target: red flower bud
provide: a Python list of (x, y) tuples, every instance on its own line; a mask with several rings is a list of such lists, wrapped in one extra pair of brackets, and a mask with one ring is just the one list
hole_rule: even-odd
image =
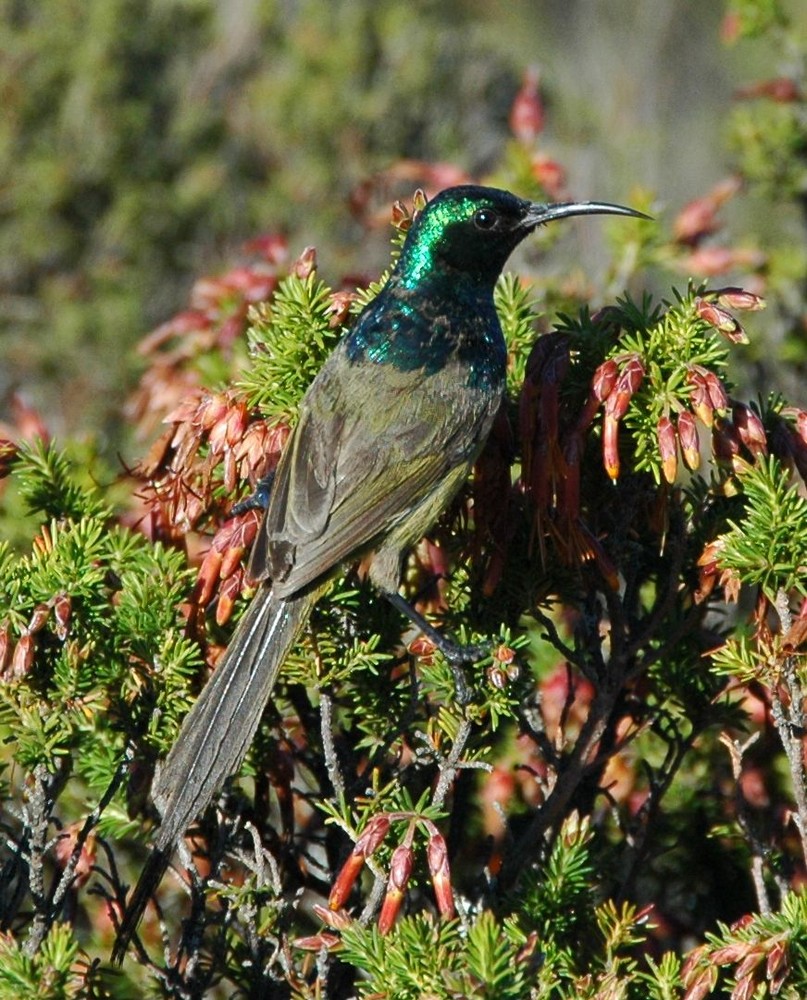
[(607, 359), (598, 366), (592, 378), (591, 388), (591, 392), (595, 399), (599, 402), (605, 401), (610, 395), (614, 388), (619, 374), (619, 369), (616, 360), (612, 359)]
[(644, 364), (638, 355), (632, 355), (627, 359), (620, 372), (613, 389), (606, 399), (606, 412), (611, 414), (618, 421), (626, 412), (631, 398), (641, 385), (645, 372)]
[(364, 856), (359, 854), (351, 853), (338, 874), (331, 891), (328, 901), (329, 908), (334, 911), (342, 909), (364, 865)]
[(728, 396), (723, 383), (717, 375), (708, 370), (705, 375), (705, 381), (710, 401), (714, 410), (718, 411), (727, 410), (729, 406)]
[(712, 429), (712, 442), (714, 458), (720, 463), (729, 464), (735, 467), (740, 451), (740, 441), (735, 428), (732, 424), (724, 420), (717, 420)]
[(340, 936), (323, 931), (316, 935), (297, 938), (293, 941), (293, 947), (305, 951), (320, 952), (323, 948), (329, 951), (338, 949), (341, 945), (341, 941)]
[[(73, 888), (79, 888), (89, 880), (96, 858), (96, 837), (92, 831), (87, 837), (82, 847), (74, 869), (74, 875)], [(58, 863), (62, 868), (66, 867), (76, 846), (81, 828), (81, 824), (75, 822), (57, 838), (54, 852)]]
[(431, 836), (427, 845), (427, 859), (439, 912), (447, 919), (453, 918), (455, 911), (454, 902), (450, 879), (450, 872), (446, 842), (442, 835), (435, 831)]
[(767, 438), (763, 424), (759, 417), (751, 408), (740, 402), (734, 402), (732, 409), (733, 422), (742, 443), (754, 456), (768, 454)]
[(404, 896), (405, 889), (411, 875), (413, 866), (413, 851), (411, 845), (404, 843), (396, 848), (392, 856), (386, 895), (383, 901), (378, 923), (378, 927), (381, 934), (386, 934), (390, 931), (401, 908)]
[(291, 273), (303, 280), (307, 279), (316, 269), (317, 264), (315, 247), (309, 246), (304, 249), (298, 258), (291, 267)]
[(750, 311), (757, 311), (765, 308), (766, 304), (765, 300), (762, 296), (738, 287), (728, 286), (723, 288), (715, 289), (710, 294), (716, 297), (719, 303), (727, 308)]
[(4, 621), (0, 627), (0, 678), (4, 675), (10, 658), (11, 650), (10, 625), (8, 621)]
[(379, 814), (371, 819), (357, 840), (350, 855), (337, 876), (328, 903), (330, 910), (341, 910), (362, 868), (367, 857), (371, 856), (383, 841), (390, 827), (390, 819), (384, 814)]
[(55, 630), (58, 638), (64, 641), (67, 637), (70, 625), (72, 609), (72, 600), (70, 595), (66, 593), (59, 593), (53, 600), (54, 617), (56, 621), (56, 626)]
[(778, 103), (790, 103), (797, 102), (803, 99), (801, 90), (794, 79), (786, 77), (780, 77), (756, 82), (738, 89), (736, 93), (737, 97), (747, 99), (765, 98)]
[(706, 235), (715, 231), (718, 227), (716, 215), (719, 208), (739, 190), (740, 182), (738, 178), (730, 177), (718, 183), (707, 195), (687, 204), (675, 220), (673, 229), (675, 241), (685, 244), (695, 245)]
[(387, 815), (380, 814), (371, 818), (357, 840), (354, 849), (354, 853), (360, 854), (365, 858), (371, 856), (383, 842), (390, 828), (390, 821)]
[(748, 343), (748, 339), (742, 327), (730, 312), (706, 299), (699, 296), (695, 300), (695, 308), (698, 316), (733, 343)]
[(687, 380), (691, 387), (690, 404), (693, 411), (707, 427), (711, 427), (713, 423), (714, 409), (710, 396), (705, 376), (705, 370), (698, 367), (689, 367), (687, 374)]
[(15, 680), (20, 679), (26, 675), (32, 667), (36, 649), (36, 643), (33, 635), (25, 631), (18, 641), (15, 648), (11, 663), (10, 674), (11, 679)]
[(35, 607), (28, 625), (27, 631), (32, 634), (41, 631), (44, 627), (50, 615), (51, 609), (47, 603), (40, 603)]
[(558, 161), (542, 153), (537, 153), (531, 158), (530, 171), (533, 178), (550, 197), (555, 200), (563, 200), (566, 184), (566, 174), (564, 169)]
[(677, 416), (677, 430), (684, 461), (688, 468), (694, 471), (700, 466), (699, 439), (694, 417), (690, 411), (684, 410)]
[(524, 74), (521, 87), (514, 100), (510, 111), (509, 122), (510, 128), (513, 134), (518, 140), (526, 145), (532, 144), (543, 128), (544, 120), (544, 112), (539, 91), (539, 74), (533, 69), (528, 69)]

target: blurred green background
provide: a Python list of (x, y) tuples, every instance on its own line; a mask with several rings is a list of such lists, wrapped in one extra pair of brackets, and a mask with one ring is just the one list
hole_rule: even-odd
[[(138, 373), (134, 345), (145, 332), (184, 306), (193, 278), (232, 263), (243, 241), (263, 231), (285, 231), (294, 254), (306, 243), (316, 244), (323, 273), (331, 282), (352, 271), (375, 272), (388, 258), (388, 232), (369, 233), (349, 210), (351, 196), (365, 179), (403, 158), (451, 161), (477, 177), (496, 165), (508, 135), (508, 113), (525, 69), (538, 69), (548, 112), (542, 147), (566, 166), (573, 197), (629, 201), (637, 186), (656, 192), (659, 214), (674, 213), (732, 169), (724, 125), (736, 87), (758, 76), (771, 76), (785, 55), (766, 42), (721, 44), (723, 4), (685, 0), (554, 0), (528, 3), (482, 0), (319, 0), (3, 0), (0, 27), (0, 272), (2, 359), (0, 370), (0, 420), (7, 414), (15, 391), (41, 410), (56, 435), (93, 433), (108, 451), (121, 446), (121, 404)], [(727, 208), (728, 225), (764, 232), (804, 224), (745, 201)], [(793, 17), (807, 23), (806, 4), (791, 3)]]

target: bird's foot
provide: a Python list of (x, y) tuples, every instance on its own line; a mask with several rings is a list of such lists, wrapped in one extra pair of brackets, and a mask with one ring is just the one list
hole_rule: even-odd
[(474, 663), (490, 655), (492, 647), (490, 643), (466, 644), (458, 643), (448, 638), (430, 623), (398, 593), (392, 593), (386, 595), (394, 607), (405, 614), (421, 631), (426, 638), (441, 652), (449, 664), (454, 678), (457, 701), (463, 706), (471, 701), (471, 693), (463, 669), (464, 664)]
[(234, 517), (242, 515), (252, 510), (266, 510), (268, 507), (275, 474), (274, 470), (259, 480), (253, 493), (233, 506), (228, 517)]

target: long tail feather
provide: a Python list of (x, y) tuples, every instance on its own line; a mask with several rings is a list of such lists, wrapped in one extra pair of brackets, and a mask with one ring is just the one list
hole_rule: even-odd
[(285, 657), (308, 618), (318, 595), (316, 591), (281, 599), (274, 597), (267, 584), (256, 596), (241, 621), (225, 654), (185, 720), (175, 744), (157, 773), (152, 789), (152, 795), (162, 817), (153, 852), (146, 864), (126, 910), (113, 951), (113, 961), (120, 962), (143, 914), (167, 867), (173, 844), (204, 809), (224, 782), (240, 765), (253, 738)]

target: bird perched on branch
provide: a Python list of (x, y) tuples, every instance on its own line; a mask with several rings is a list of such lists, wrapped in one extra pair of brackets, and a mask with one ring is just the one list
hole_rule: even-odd
[(403, 556), (429, 529), (462, 486), (489, 433), (505, 389), (506, 348), (493, 299), (495, 282), (513, 249), (539, 225), (569, 216), (593, 214), (642, 215), (632, 209), (606, 203), (537, 204), (497, 189), (467, 185), (444, 190), (429, 203), (412, 224), (395, 267), (381, 292), (368, 304), (312, 382), (301, 403), (298, 422), (280, 459), (248, 571), (260, 586), (218, 666), (185, 720), (176, 742), (156, 775), (152, 793), (162, 818), (155, 845), (126, 910), (112, 957), (120, 962), (149, 898), (165, 872), (174, 844), (245, 757), (286, 655), (304, 626), (317, 599), (341, 564), (368, 556), (372, 584), (423, 630), (455, 665), (479, 656), (479, 650), (456, 645), (426, 622), (398, 592)]

